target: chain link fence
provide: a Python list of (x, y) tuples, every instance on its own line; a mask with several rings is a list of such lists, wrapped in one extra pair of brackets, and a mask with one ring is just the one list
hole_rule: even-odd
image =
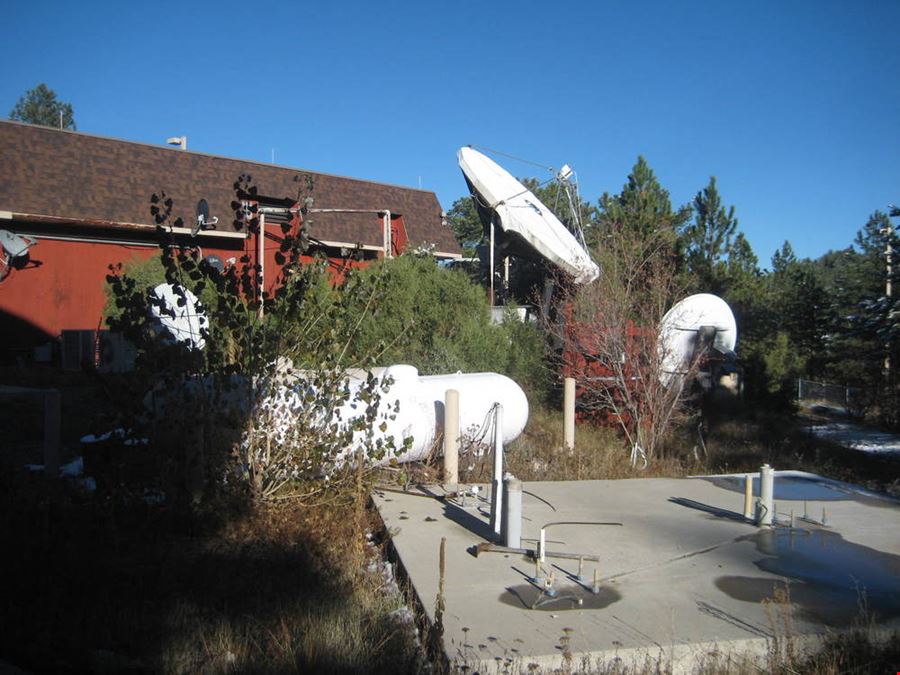
[(838, 412), (842, 412), (854, 418), (863, 418), (873, 402), (873, 391), (864, 388), (802, 379), (797, 379), (797, 399), (799, 407), (823, 406)]

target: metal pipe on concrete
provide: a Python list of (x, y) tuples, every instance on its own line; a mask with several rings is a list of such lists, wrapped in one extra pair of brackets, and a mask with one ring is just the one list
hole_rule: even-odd
[[(476, 557), (482, 553), (494, 552), (508, 554), (518, 554), (527, 556), (538, 561), (538, 552), (534, 549), (502, 546), (486, 542), (482, 542), (475, 547), (475, 553)], [(567, 552), (545, 551), (544, 554), (545, 557), (596, 562), (601, 562), (600, 556), (574, 552)]]
[(774, 519), (774, 471), (772, 467), (765, 463), (760, 469), (760, 495), (757, 503), (756, 524), (759, 526), (772, 526)]
[(503, 499), (502, 536), (503, 546), (514, 548), (519, 548), (521, 544), (522, 506), (522, 483), (512, 475), (508, 474), (504, 481)]
[(502, 430), (503, 406), (496, 402), (494, 410), (494, 441), (493, 445), (494, 453), (491, 504), (491, 517), (490, 522), (492, 530), (497, 536), (501, 537), (503, 498), (503, 435)]
[(575, 379), (567, 376), (564, 381), (564, 445), (567, 450), (574, 450), (575, 444)]
[(444, 411), (443, 460), (443, 479), (445, 484), (458, 484), (458, 476), (459, 438), (460, 434), (459, 417), (459, 392), (454, 389), (449, 389), (445, 392)]

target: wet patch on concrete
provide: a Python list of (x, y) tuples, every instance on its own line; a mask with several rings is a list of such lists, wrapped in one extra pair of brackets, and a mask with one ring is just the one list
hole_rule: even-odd
[(613, 588), (606, 586), (601, 586), (597, 595), (577, 584), (562, 585), (555, 587), (556, 595), (551, 597), (532, 584), (521, 584), (506, 589), (499, 597), (500, 601), (505, 604), (527, 610), (532, 610), (555, 612), (571, 610), (600, 609), (606, 608), (621, 599), (621, 594)]
[[(779, 501), (842, 501), (859, 499), (862, 495), (850, 489), (843, 489), (839, 486), (823, 480), (814, 476), (787, 476), (777, 475), (774, 484), (774, 500)], [(745, 476), (717, 476), (704, 479), (716, 486), (734, 492), (744, 493)], [(753, 479), (753, 491), (754, 497), (759, 497), (759, 478), (757, 474)]]
[(740, 539), (755, 543), (757, 550), (767, 556), (753, 562), (761, 571), (782, 577), (781, 579), (728, 576), (718, 577), (715, 582), (716, 587), (734, 599), (757, 603), (778, 598), (786, 593), (801, 619), (833, 627), (847, 626), (864, 615), (876, 621), (886, 621), (900, 616), (900, 557), (847, 541), (838, 533), (826, 530), (808, 530), (780, 528), (760, 532)]

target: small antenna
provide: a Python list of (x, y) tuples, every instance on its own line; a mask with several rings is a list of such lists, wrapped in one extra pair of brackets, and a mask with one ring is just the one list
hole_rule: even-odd
[(271, 163), (274, 164), (275, 164), (275, 150), (273, 147), (271, 150)]

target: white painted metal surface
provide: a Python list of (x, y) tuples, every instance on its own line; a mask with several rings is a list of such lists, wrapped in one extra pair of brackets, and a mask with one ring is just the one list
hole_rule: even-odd
[(667, 384), (674, 378), (684, 374), (690, 366), (696, 347), (698, 332), (701, 327), (711, 326), (717, 329), (712, 347), (724, 353), (734, 351), (737, 339), (737, 330), (735, 318), (728, 304), (720, 297), (710, 294), (696, 294), (683, 299), (677, 303), (668, 311), (660, 322), (659, 337), (659, 352), (662, 363), (660, 380)]
[[(412, 445), (405, 451), (386, 456), (381, 463), (386, 463), (393, 459), (400, 462), (425, 460), (443, 431), (444, 404), (446, 392), (451, 389), (459, 391), (459, 423), (463, 446), (468, 440), (490, 444), (494, 431), (493, 405), (499, 401), (504, 408), (500, 430), (503, 443), (509, 443), (521, 434), (528, 420), (529, 408), (527, 398), (519, 385), (508, 377), (495, 373), (461, 373), (420, 377), (415, 367), (403, 364), (391, 366), (376, 374), (382, 381), (389, 377), (393, 380), (379, 405), (379, 419), (398, 403), (399, 407), (394, 420), (385, 419), (385, 430), (376, 430), (375, 439), (393, 437), (396, 445), (401, 446), (405, 438), (412, 437)], [(352, 402), (352, 392), (359, 389), (365, 379), (361, 377), (356, 383), (351, 382), (351, 402), (346, 403), (340, 414), (345, 419), (363, 414), (365, 404)], [(357, 443), (363, 443), (364, 437), (361, 433)]]
[(578, 284), (588, 284), (599, 276), (599, 268), (576, 239), (550, 210), (536, 196), (505, 170), (483, 154), (469, 147), (463, 147), (458, 152), (458, 162), (464, 174), (474, 187), (484, 206), (497, 212), (502, 230), (519, 235), (529, 246), (542, 256), (571, 275)]

